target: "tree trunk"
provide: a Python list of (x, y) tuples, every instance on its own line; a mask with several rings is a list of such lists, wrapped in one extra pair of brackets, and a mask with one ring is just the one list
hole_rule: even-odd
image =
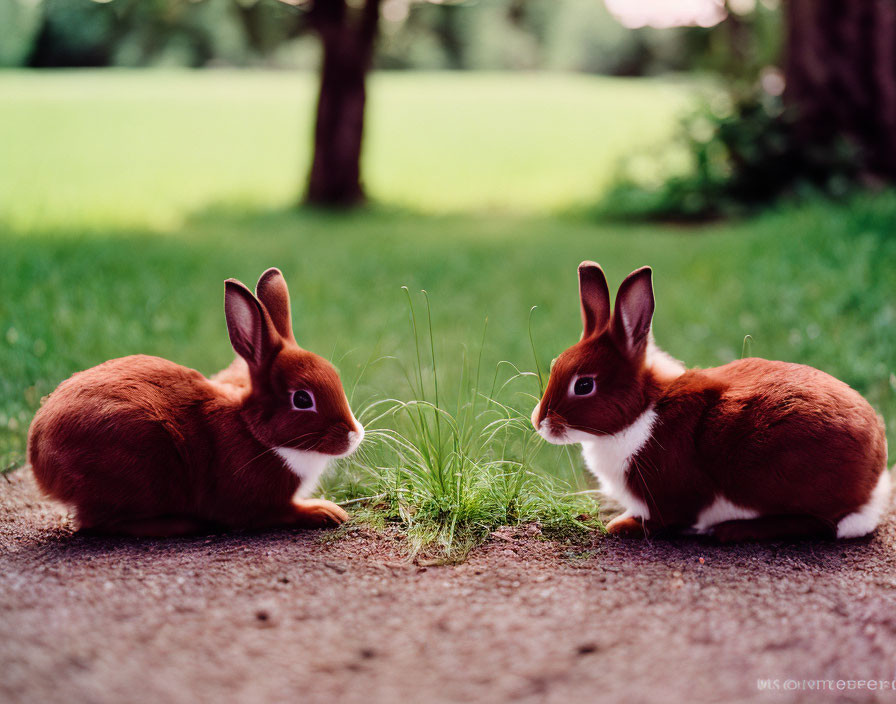
[(798, 138), (806, 149), (844, 137), (858, 149), (862, 167), (867, 174), (890, 181), (896, 180), (896, 2), (892, 0), (787, 0), (786, 102), (795, 115)]
[(365, 198), (360, 177), (360, 165), (366, 96), (365, 81), (370, 67), (379, 14), (379, 0), (367, 0), (358, 18), (352, 17), (343, 0), (317, 0), (311, 11), (311, 20), (321, 37), (323, 53), (314, 145), (314, 155), (309, 177), (306, 202), (320, 206), (342, 208), (360, 204)]

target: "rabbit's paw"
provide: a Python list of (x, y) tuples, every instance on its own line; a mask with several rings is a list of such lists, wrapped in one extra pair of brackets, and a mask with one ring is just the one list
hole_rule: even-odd
[(306, 499), (294, 502), (297, 526), (311, 528), (325, 528), (337, 526), (346, 521), (349, 517), (345, 510), (333, 502), (323, 499)]
[(623, 514), (615, 518), (608, 523), (606, 527), (607, 533), (618, 537), (637, 538), (644, 537), (645, 533), (643, 522), (640, 518)]

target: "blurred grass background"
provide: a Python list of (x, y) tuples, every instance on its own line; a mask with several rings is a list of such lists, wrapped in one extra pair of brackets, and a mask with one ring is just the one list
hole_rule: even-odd
[[(312, 73), (248, 71), (53, 71), (0, 73), (0, 127), (13, 138), (0, 142), (0, 222), (19, 229), (127, 226), (175, 229), (187, 217), (216, 203), (233, 208), (287, 208), (300, 200), (299, 188), (310, 162), (317, 77)], [(567, 74), (415, 73), (373, 74), (364, 155), (366, 185), (373, 200), (425, 213), (486, 209), (538, 213), (592, 201), (612, 177), (617, 159), (634, 147), (646, 147), (666, 141), (694, 91), (692, 84)]]
[[(896, 439), (896, 239), (889, 236), (896, 213), (896, 195), (862, 196), (840, 205), (821, 202), (779, 207), (755, 219), (694, 226), (617, 223), (595, 220), (582, 205), (595, 199), (609, 182), (616, 158), (666, 139), (695, 89), (691, 83), (560, 75), (374, 74), (364, 176), (376, 206), (342, 215), (295, 209), (308, 160), (314, 83), (312, 75), (278, 72), (0, 73), (0, 130), (8, 137), (0, 142), (0, 446), (4, 467), (22, 464), (26, 429), (41, 398), (72, 373), (107, 359), (140, 352), (161, 355), (211, 374), (231, 359), (222, 311), (222, 281), (231, 275), (252, 283), (266, 266), (280, 266), (290, 282), (298, 342), (336, 361), (349, 388), (369, 361), (391, 355), (409, 361), (413, 348), (400, 286), (430, 291), (441, 374), (457, 379), (463, 350), (477, 346), (485, 317), (489, 319), (484, 368), (506, 359), (524, 369), (534, 369), (527, 333), (528, 309), (537, 304), (532, 330), (543, 366), (580, 335), (574, 266), (586, 257), (603, 263), (613, 287), (637, 265), (653, 265), (658, 299), (655, 327), (658, 343), (691, 365), (717, 365), (741, 356), (745, 334), (753, 336), (752, 354), (816, 365), (855, 386), (886, 416), (890, 443)], [(385, 397), (408, 398), (407, 382), (397, 365), (385, 358), (370, 365), (354, 392), (354, 407)], [(509, 390), (524, 411), (534, 387)], [(570, 484), (588, 485), (579, 471), (570, 472)], [(558, 453), (545, 468), (554, 472)]]

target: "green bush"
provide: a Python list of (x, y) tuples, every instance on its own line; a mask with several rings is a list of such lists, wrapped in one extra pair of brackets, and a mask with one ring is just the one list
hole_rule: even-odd
[(856, 150), (845, 140), (807, 146), (798, 138), (792, 113), (784, 108), (781, 98), (756, 89), (718, 94), (684, 119), (674, 142), (650, 155), (641, 154), (628, 158), (622, 165), (615, 183), (598, 207), (602, 214), (626, 217), (651, 217), (673, 219), (707, 219), (743, 214), (781, 198), (819, 193), (834, 197), (844, 196), (858, 179), (858, 157)]

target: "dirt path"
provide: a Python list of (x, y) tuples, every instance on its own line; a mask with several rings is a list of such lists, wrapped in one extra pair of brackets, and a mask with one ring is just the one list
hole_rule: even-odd
[[(894, 515), (873, 539), (844, 543), (778, 544), (719, 547), (691, 540), (642, 542), (599, 539), (586, 548), (551, 543), (527, 535), (524, 530), (504, 531), (460, 566), (423, 568), (403, 562), (399, 542), (361, 529), (334, 543), (319, 533), (282, 532), (159, 541), (73, 537), (60, 511), (40, 499), (29, 474), (17, 471), (8, 483), (0, 478), (0, 702), (500, 702), (819, 701), (817, 692), (782, 689), (792, 680), (893, 680), (896, 675), (896, 524)], [(824, 699), (895, 702), (896, 691), (837, 690), (834, 681)], [(779, 680), (780, 691), (760, 691), (758, 680)]]

